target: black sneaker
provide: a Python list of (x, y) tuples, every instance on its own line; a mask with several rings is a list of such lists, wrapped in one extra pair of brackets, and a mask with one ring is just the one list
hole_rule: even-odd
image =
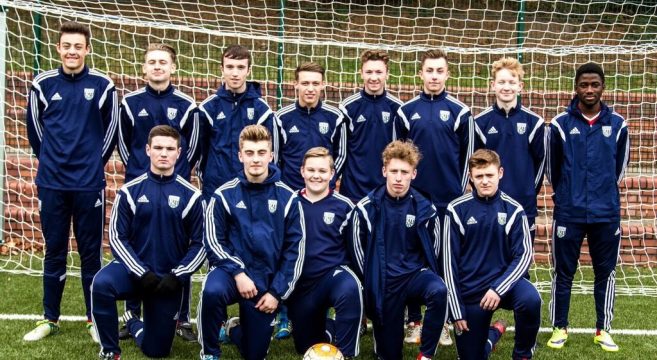
[(118, 334), (120, 340), (126, 340), (131, 338), (131, 336), (128, 329), (126, 325), (125, 324), (120, 327)]
[(185, 323), (179, 323), (176, 329), (176, 335), (180, 336), (183, 339), (188, 342), (196, 342), (198, 341), (198, 337), (194, 332), (191, 324), (187, 322), (183, 322)]

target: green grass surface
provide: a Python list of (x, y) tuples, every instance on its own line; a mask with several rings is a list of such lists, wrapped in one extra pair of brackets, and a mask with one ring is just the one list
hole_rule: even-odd
[[(5, 320), (0, 323), (0, 337), (3, 341), (0, 347), (0, 359), (94, 359), (99, 349), (98, 345), (93, 343), (88, 335), (82, 322), (61, 322), (61, 333), (35, 343), (24, 342), (21, 337), (34, 326), (34, 321)], [(657, 343), (654, 336), (629, 336), (615, 335), (614, 338), (621, 348), (621, 352), (617, 354), (605, 353), (592, 343), (592, 334), (572, 334), (565, 348), (560, 351), (551, 350), (544, 345), (549, 337), (548, 333), (540, 333), (535, 359), (607, 359), (650, 358), (657, 350)], [(1, 273), (0, 278), (3, 290), (0, 299), (0, 312), (6, 314), (38, 314), (42, 313), (41, 302), (42, 291), (40, 277)], [(616, 303), (616, 316), (614, 322), (614, 329), (657, 329), (657, 309), (654, 298), (618, 296)], [(592, 296), (573, 296), (570, 315), (571, 327), (582, 328), (593, 328), (595, 315)], [(84, 311), (79, 279), (70, 277), (67, 282), (61, 312), (66, 315), (82, 315)], [(275, 341), (272, 344), (269, 359), (299, 359), (302, 357), (294, 353), (292, 340)], [(171, 359), (194, 359), (198, 357), (199, 345), (187, 343), (175, 338)], [(503, 337), (496, 351), (490, 359), (504, 359), (510, 356), (513, 346), (513, 333), (509, 332)], [(122, 341), (123, 359), (146, 359), (132, 341)], [(360, 359), (373, 359), (371, 336), (369, 332), (361, 341), (361, 352)], [(456, 359), (456, 354), (454, 346), (440, 348), (435, 359)], [(543, 294), (544, 302), (542, 327), (549, 327), (548, 312), (549, 294)], [(224, 347), (225, 359), (239, 359), (235, 346), (229, 345)], [(414, 358), (417, 352), (417, 347), (405, 345), (404, 356), (408, 359)], [(192, 312), (195, 313), (200, 284), (194, 283)], [(498, 311), (494, 318), (506, 318), (513, 324), (513, 315), (507, 311)], [(237, 314), (237, 309), (234, 305), (228, 310), (233, 314)]]

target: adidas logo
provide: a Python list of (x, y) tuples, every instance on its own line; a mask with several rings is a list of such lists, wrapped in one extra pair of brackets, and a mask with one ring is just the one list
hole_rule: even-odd
[(580, 133), (580, 132), (577, 128), (573, 128), (570, 132), (571, 135), (579, 135)]
[(240, 201), (236, 206), (236, 208), (245, 209), (246, 209), (246, 207), (243, 201)]
[(57, 92), (51, 97), (51, 101), (53, 101), (62, 100), (62, 98), (58, 92)]
[(147, 113), (146, 109), (142, 109), (138, 114), (139, 117), (144, 117), (149, 116), (148, 111)]
[(363, 122), (367, 121), (366, 120), (363, 115), (360, 115), (357, 119), (356, 122), (358, 123)]
[(139, 203), (149, 203), (149, 201), (145, 194), (141, 196), (137, 201)]
[(421, 117), (418, 113), (414, 113), (411, 118), (411, 120), (417, 120), (421, 118)]
[(289, 133), (299, 133), (299, 131), (297, 127), (295, 126), (293, 126), (289, 131)]
[(217, 117), (218, 120), (225, 119), (226, 117), (224, 113), (223, 112), (223, 111), (219, 113)]
[(497, 134), (498, 132), (495, 127), (491, 127), (487, 133), (490, 134)]
[(471, 216), (468, 220), (467, 223), (467, 225), (477, 224), (477, 222), (475, 218)]
[(100, 199), (97, 199), (97, 200), (94, 207), (97, 207), (102, 206), (103, 203), (102, 202)]

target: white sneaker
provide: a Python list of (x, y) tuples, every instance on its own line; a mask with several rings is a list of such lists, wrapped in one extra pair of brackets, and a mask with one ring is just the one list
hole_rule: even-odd
[(97, 331), (93, 323), (94, 322), (87, 322), (86, 325), (87, 331), (91, 337), (94, 342), (99, 344), (100, 342)]
[(453, 344), (453, 341), (450, 335), (450, 333), (449, 328), (447, 324), (444, 324), (444, 326), (441, 332), (441, 335), (439, 339), (439, 344), (442, 346), (449, 346)]
[(406, 326), (406, 335), (404, 339), (404, 343), (415, 344), (420, 344), (421, 340), (422, 323), (420, 322), (414, 323), (416, 322), (409, 322)]
[(37, 326), (31, 331), (24, 335), (23, 340), (26, 341), (37, 341), (42, 339), (52, 334), (59, 332), (59, 324), (55, 323), (48, 320), (41, 320), (36, 323)]

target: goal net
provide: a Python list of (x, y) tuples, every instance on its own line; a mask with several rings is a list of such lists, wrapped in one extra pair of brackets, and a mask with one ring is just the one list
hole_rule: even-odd
[[(220, 86), (220, 56), (225, 47), (236, 42), (251, 48), (253, 59), (252, 79), (262, 83), (264, 97), (275, 110), (294, 101), (293, 70), (302, 61), (314, 60), (327, 67), (325, 99), (334, 105), (361, 88), (358, 57), (365, 48), (387, 49), (392, 59), (388, 89), (404, 101), (414, 96), (422, 86), (417, 75), (419, 53), (429, 48), (443, 47), (449, 53), (450, 71), (448, 90), (478, 114), (494, 100), (488, 88), (490, 63), (504, 55), (518, 57), (525, 66), (523, 104), (548, 120), (564, 109), (573, 94), (573, 79), (576, 66), (589, 61), (601, 63), (607, 75), (604, 99), (629, 121), (631, 160), (625, 179), (621, 182), (622, 240), (617, 278), (618, 294), (657, 296), (656, 181), (657, 46), (657, 0), (643, 1), (478, 1), (454, 0), (442, 2), (419, 0), (303, 1), (237, 0), (227, 1), (83, 0), (0, 0), (0, 110), (4, 114), (1, 161), (3, 230), (0, 251), (0, 271), (41, 274), (44, 245), (40, 229), (34, 178), (37, 166), (28, 143), (25, 126), (27, 94), (34, 74), (57, 67), (60, 61), (55, 50), (60, 22), (73, 19), (90, 25), (92, 50), (86, 63), (112, 76), (120, 96), (144, 85), (141, 72), (143, 50), (149, 42), (165, 42), (177, 48), (179, 55), (174, 85), (200, 102)], [(549, 291), (551, 275), (549, 269), (552, 210), (551, 189), (546, 182), (539, 197), (535, 264), (531, 274), (541, 291)], [(575, 292), (592, 292), (593, 279), (586, 242), (575, 282)], [(109, 207), (124, 174), (117, 155), (107, 165)], [(69, 273), (79, 273), (73, 240)]]

